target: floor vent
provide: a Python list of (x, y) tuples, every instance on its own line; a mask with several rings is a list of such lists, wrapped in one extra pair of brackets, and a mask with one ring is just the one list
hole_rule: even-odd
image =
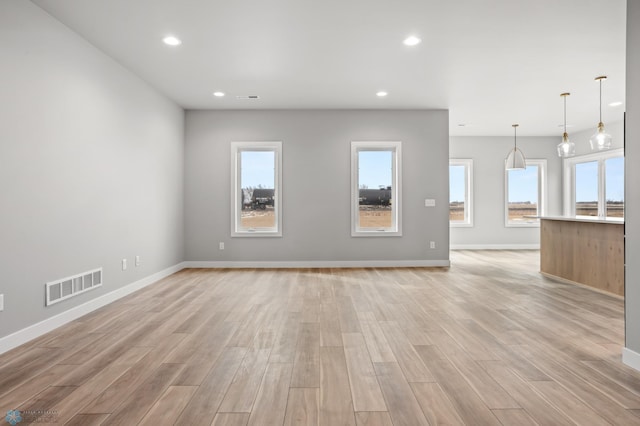
[(54, 281), (46, 283), (46, 306), (49, 306), (98, 287), (102, 286), (103, 271), (101, 267), (93, 270)]

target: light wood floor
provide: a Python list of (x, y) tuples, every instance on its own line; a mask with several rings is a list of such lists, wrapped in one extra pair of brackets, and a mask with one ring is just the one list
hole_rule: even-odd
[(0, 357), (0, 410), (21, 409), (25, 420), (48, 420), (58, 424), (189, 425), (437, 425), (625, 425), (640, 424), (640, 374), (620, 363), (623, 340), (623, 301), (568, 284), (555, 283), (538, 275), (538, 251), (453, 251), (451, 269), (190, 270), (185, 270)]

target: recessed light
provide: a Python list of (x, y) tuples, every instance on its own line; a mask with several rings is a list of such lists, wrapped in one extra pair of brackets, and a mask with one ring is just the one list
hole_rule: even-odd
[(378, 91), (376, 94), (376, 96), (381, 97), (385, 97), (389, 94), (385, 91)]
[(216, 97), (224, 97), (225, 95), (225, 93), (223, 92), (217, 91), (212, 94)]
[(182, 41), (176, 37), (174, 36), (167, 36), (163, 38), (163, 42), (167, 45), (172, 46), (178, 46), (182, 44)]
[(415, 46), (421, 43), (422, 40), (421, 39), (413, 35), (408, 37), (402, 42), (407, 46)]
[(617, 102), (612, 102), (608, 104), (609, 106), (614, 107), (620, 106), (624, 103), (620, 101), (615, 101)]

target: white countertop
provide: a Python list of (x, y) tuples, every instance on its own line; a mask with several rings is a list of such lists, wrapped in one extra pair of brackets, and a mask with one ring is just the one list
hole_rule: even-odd
[(598, 223), (613, 224), (617, 224), (624, 225), (624, 218), (604, 218), (584, 216), (543, 216), (539, 219), (545, 220), (568, 221), (577, 222)]

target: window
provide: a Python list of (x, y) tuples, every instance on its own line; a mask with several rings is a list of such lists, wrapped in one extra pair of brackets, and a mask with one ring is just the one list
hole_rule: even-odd
[(352, 236), (401, 236), (401, 217), (400, 213), (401, 199), (401, 142), (351, 142), (352, 177)]
[(281, 142), (232, 142), (231, 147), (232, 175), (232, 188), (231, 192), (232, 200), (232, 223), (231, 236), (281, 236), (281, 171), (282, 149)]
[(543, 216), (545, 211), (546, 164), (546, 160), (535, 160), (526, 159), (526, 169), (522, 170), (505, 170), (505, 226), (510, 227), (539, 227), (539, 219), (533, 216)]
[(564, 210), (566, 215), (571, 216), (618, 218), (624, 218), (624, 153), (622, 148), (609, 151), (596, 153), (565, 159), (563, 163), (564, 171)]
[(468, 227), (473, 226), (472, 205), (472, 188), (473, 166), (473, 160), (469, 159), (451, 159), (449, 163), (449, 183), (450, 189), (449, 194), (450, 202), (449, 211), (450, 225), (453, 227)]
[(591, 161), (575, 164), (575, 215), (586, 216), (598, 216), (598, 161)]
[(606, 217), (615, 217), (624, 218), (624, 156), (605, 159), (605, 189), (606, 211)]

